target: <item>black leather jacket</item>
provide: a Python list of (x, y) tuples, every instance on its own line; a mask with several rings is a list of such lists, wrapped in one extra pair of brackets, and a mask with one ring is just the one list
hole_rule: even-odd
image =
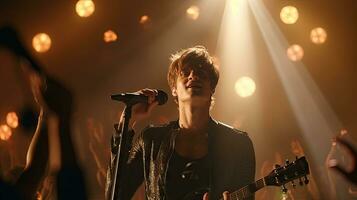
[[(174, 149), (176, 136), (179, 130), (178, 122), (176, 121), (160, 127), (148, 127), (134, 140), (129, 154), (128, 165), (124, 182), (125, 184), (120, 188), (122, 196), (119, 199), (129, 200), (143, 181), (145, 185), (145, 195), (147, 200), (165, 200), (165, 185), (166, 175), (170, 158)], [(254, 181), (255, 177), (255, 155), (252, 142), (245, 132), (243, 132), (211, 119), (209, 125), (209, 130), (208, 134), (209, 140), (208, 155), (211, 162), (210, 171), (210, 200), (220, 199), (223, 191), (234, 191)], [(112, 168), (116, 155), (116, 140), (113, 136), (112, 143), (112, 150), (111, 163), (108, 169), (107, 180), (106, 195), (110, 192), (112, 181)]]

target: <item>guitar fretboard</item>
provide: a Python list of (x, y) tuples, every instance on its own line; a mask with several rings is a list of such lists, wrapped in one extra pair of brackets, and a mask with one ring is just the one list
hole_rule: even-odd
[[(304, 156), (297, 159), (293, 162), (288, 163), (284, 166), (279, 166), (274, 169), (270, 174), (244, 187), (236, 191), (229, 193), (229, 200), (243, 200), (252, 196), (257, 191), (266, 186), (281, 186), (289, 182), (299, 178), (305, 177), (305, 180), (307, 180), (306, 176), (309, 174), (309, 166), (307, 161)], [(222, 198), (219, 200), (223, 200)], [(309, 182), (307, 181), (306, 184)]]

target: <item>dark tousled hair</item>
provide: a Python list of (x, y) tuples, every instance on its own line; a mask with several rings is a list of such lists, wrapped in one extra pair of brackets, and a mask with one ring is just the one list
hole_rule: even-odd
[(170, 89), (176, 87), (176, 81), (180, 73), (185, 67), (190, 66), (196, 66), (201, 67), (208, 72), (208, 77), (210, 81), (211, 90), (215, 90), (217, 84), (219, 79), (219, 72), (217, 67), (212, 56), (210, 56), (206, 48), (203, 46), (198, 45), (190, 48), (180, 50), (174, 54), (172, 54), (170, 58), (171, 62), (168, 72), (167, 77), (168, 82)]

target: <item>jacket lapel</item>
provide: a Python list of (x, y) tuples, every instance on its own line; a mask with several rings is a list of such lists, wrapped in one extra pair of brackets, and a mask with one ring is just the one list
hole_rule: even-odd
[(234, 166), (233, 162), (234, 158), (232, 154), (229, 141), (225, 140), (226, 134), (222, 131), (224, 131), (219, 123), (215, 120), (211, 119), (209, 127), (209, 154), (211, 163), (210, 176), (210, 187), (211, 191), (210, 196), (211, 199), (217, 199), (221, 198), (222, 192), (229, 188), (224, 188), (225, 185), (230, 185), (226, 181), (230, 180), (230, 177), (232, 177), (234, 170)]

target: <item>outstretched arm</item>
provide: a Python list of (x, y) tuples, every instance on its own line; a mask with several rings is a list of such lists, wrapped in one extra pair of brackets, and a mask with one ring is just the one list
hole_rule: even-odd
[(73, 96), (70, 90), (69, 90), (59, 82), (51, 77), (47, 76), (45, 80), (45, 87), (41, 87), (41, 97), (52, 114), (57, 117), (58, 121), (59, 144), (60, 148), (56, 150), (60, 152), (61, 166), (57, 176), (57, 191), (58, 199), (87, 199), (84, 178), (76, 158), (76, 154), (71, 136), (72, 136), (71, 126), (73, 109)]
[[(59, 139), (60, 149), (56, 149), (61, 152), (61, 167), (57, 177), (58, 195), (58, 199), (86, 199), (85, 187), (83, 177), (80, 169), (76, 161), (76, 157), (71, 138), (71, 121), (73, 101), (73, 96), (71, 92), (59, 82), (54, 79), (45, 72), (22, 44), (22, 43), (15, 30), (10, 27), (5, 27), (0, 29), (0, 45), (6, 47), (17, 55), (27, 60), (30, 65), (24, 68), (26, 74), (30, 79), (33, 94), (36, 101), (46, 113), (58, 119), (58, 124), (55, 128), (60, 134)], [(48, 152), (47, 134), (48, 130), (47, 125), (44, 120), (48, 118), (40, 118), (38, 126), (29, 150), (27, 166), (25, 171), (18, 180), (16, 184), (20, 190), (19, 192), (27, 193), (29, 191), (35, 192), (38, 185), (38, 181), (44, 173), (44, 166), (48, 159)], [(26, 194), (25, 199), (32, 198), (32, 193), (28, 196)], [(47, 147), (47, 151), (43, 149)], [(46, 153), (47, 156), (43, 157)], [(48, 134), (54, 134), (52, 132)]]

